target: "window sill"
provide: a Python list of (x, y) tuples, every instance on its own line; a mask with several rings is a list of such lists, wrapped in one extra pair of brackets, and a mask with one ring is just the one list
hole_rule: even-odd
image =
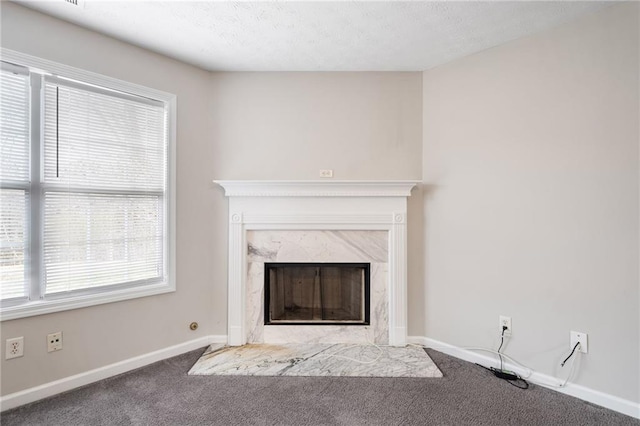
[(32, 301), (22, 304), (0, 308), (0, 321), (5, 321), (58, 312), (104, 304), (172, 292), (175, 292), (175, 285), (168, 283), (162, 283), (151, 286), (123, 289), (109, 292), (75, 296), (57, 300), (44, 300)]

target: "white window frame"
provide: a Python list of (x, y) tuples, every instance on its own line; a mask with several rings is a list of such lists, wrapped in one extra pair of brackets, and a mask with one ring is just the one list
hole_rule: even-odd
[[(166, 253), (166, 279), (162, 282), (149, 285), (127, 287), (105, 288), (85, 291), (63, 297), (45, 298), (42, 281), (38, 271), (42, 271), (40, 247), (43, 229), (42, 224), (41, 209), (29, 209), (27, 227), (29, 238), (29, 247), (26, 263), (27, 273), (30, 277), (29, 300), (23, 300), (0, 307), (0, 321), (10, 320), (137, 298), (172, 292), (176, 291), (175, 233), (176, 201), (176, 110), (177, 100), (176, 95), (105, 76), (7, 49), (1, 48), (0, 57), (3, 61), (25, 67), (44, 75), (73, 80), (100, 87), (164, 102), (168, 109), (167, 138), (167, 165), (166, 212), (164, 233)], [(43, 92), (38, 82), (33, 88), (34, 81), (41, 81), (37, 78), (31, 78), (32, 85), (31, 102), (32, 119), (31, 126), (31, 139), (32, 161), (32, 167), (42, 168), (40, 163), (41, 155), (32, 155), (41, 150), (42, 144), (40, 139), (43, 131), (40, 108)], [(39, 202), (38, 197), (40, 193), (40, 171), (31, 171), (30, 204)], [(31, 268), (32, 262), (40, 263), (39, 267)]]

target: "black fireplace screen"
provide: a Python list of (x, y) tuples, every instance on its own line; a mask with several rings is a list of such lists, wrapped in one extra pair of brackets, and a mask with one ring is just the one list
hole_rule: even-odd
[(272, 325), (276, 324), (353, 325), (370, 325), (370, 263), (265, 263), (265, 324)]

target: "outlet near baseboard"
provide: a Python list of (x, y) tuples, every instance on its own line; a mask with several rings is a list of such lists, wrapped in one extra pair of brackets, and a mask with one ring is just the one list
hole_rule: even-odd
[(24, 356), (24, 337), (18, 337), (16, 338), (6, 339), (6, 346), (5, 359), (7, 360)]

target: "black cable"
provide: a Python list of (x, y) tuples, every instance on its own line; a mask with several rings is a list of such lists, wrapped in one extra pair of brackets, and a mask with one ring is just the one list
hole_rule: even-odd
[[(525, 380), (521, 378), (519, 378), (515, 381), (507, 380), (508, 383), (520, 389), (525, 390), (529, 388), (529, 383)], [(522, 383), (522, 386), (521, 386), (515, 383)]]
[(503, 359), (501, 355), (500, 351), (503, 345), (504, 341), (504, 334), (507, 328), (506, 326), (502, 326), (501, 341), (500, 345), (497, 351), (499, 356), (500, 362), (500, 370), (504, 369), (503, 368)]
[(495, 376), (506, 381), (513, 386), (521, 389), (525, 390), (529, 388), (529, 383), (524, 379), (515, 373), (513, 372), (503, 370), (503, 360), (502, 355), (500, 351), (504, 343), (504, 337), (507, 327), (503, 325), (501, 336), (501, 342), (497, 351), (500, 359), (500, 370), (493, 367), (486, 367), (480, 364), (475, 364), (491, 372)]
[(565, 359), (561, 364), (561, 366), (562, 368), (565, 364), (571, 357), (574, 353), (576, 349), (580, 344), (580, 342), (577, 342), (573, 348), (571, 352)]
[(529, 383), (524, 379), (518, 375), (514, 373), (496, 369), (492, 367), (488, 368), (480, 364), (475, 364), (479, 366), (490, 372), (495, 376), (506, 381), (513, 386), (523, 390), (529, 389)]

